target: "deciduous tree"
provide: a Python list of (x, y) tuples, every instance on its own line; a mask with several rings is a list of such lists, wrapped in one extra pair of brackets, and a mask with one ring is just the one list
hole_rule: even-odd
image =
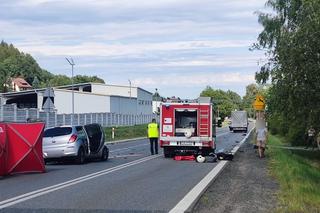
[(263, 26), (263, 30), (260, 34), (254, 48), (265, 51), (269, 61), (256, 74), (256, 80), (260, 83), (265, 83), (269, 78), (272, 84), (268, 96), (268, 110), (271, 128), (280, 133), (288, 136), (288, 140), (293, 143), (303, 142), (304, 136), (308, 126), (313, 125), (320, 131), (320, 124), (319, 120), (320, 114), (320, 19), (320, 0), (269, 0), (266, 5), (274, 11), (271, 13), (259, 13), (259, 23)]

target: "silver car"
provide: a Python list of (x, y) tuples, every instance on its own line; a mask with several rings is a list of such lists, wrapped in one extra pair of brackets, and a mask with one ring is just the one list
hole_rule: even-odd
[(44, 133), (43, 142), (43, 153), (45, 162), (54, 161), (58, 161), (66, 159), (73, 159), (79, 164), (84, 163), (86, 159), (91, 158), (99, 158), (104, 161), (108, 159), (109, 151), (105, 144), (105, 140), (104, 133), (101, 126), (98, 124), (90, 124), (83, 126), (64, 126), (49, 128), (45, 129)]

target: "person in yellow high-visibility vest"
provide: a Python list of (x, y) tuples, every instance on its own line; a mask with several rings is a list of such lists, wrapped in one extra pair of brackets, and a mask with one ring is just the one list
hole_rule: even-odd
[(156, 119), (152, 119), (152, 122), (148, 124), (148, 137), (150, 141), (150, 147), (151, 155), (158, 154), (158, 143), (159, 131), (159, 127), (157, 123), (156, 124)]

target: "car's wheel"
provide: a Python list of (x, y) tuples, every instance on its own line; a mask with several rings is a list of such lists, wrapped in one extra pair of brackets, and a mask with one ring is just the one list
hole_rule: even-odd
[(78, 150), (78, 154), (76, 158), (76, 163), (79, 164), (83, 164), (85, 161), (85, 152), (83, 148), (82, 147)]
[(101, 161), (105, 161), (108, 160), (108, 155), (109, 155), (108, 151), (106, 147), (104, 147), (102, 151), (101, 160)]

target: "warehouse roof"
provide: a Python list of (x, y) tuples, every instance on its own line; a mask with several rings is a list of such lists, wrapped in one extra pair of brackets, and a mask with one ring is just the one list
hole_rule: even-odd
[[(73, 86), (75, 90), (81, 87), (84, 87), (94, 85), (98, 85), (114, 87), (120, 87), (129, 88), (131, 87), (130, 86), (117, 85), (107, 84), (97, 83), (90, 82), (86, 83), (82, 83), (71, 85), (66, 85), (62, 86), (52, 87), (61, 90), (68, 90), (72, 89), (72, 86)], [(21, 95), (33, 94), (38, 92), (42, 92), (46, 90), (46, 88), (43, 88), (39, 89), (32, 89), (23, 91), (11, 92), (4, 93), (0, 93), (0, 96), (4, 96), (8, 97), (12, 96)], [(134, 88), (139, 89), (146, 92), (150, 94), (152, 94), (152, 93), (139, 87), (132, 87), (130, 88)], [(107, 96), (120, 96), (116, 94), (115, 94), (111, 94)], [(87, 92), (82, 92), (88, 94), (90, 93), (93, 94), (95, 93)]]

